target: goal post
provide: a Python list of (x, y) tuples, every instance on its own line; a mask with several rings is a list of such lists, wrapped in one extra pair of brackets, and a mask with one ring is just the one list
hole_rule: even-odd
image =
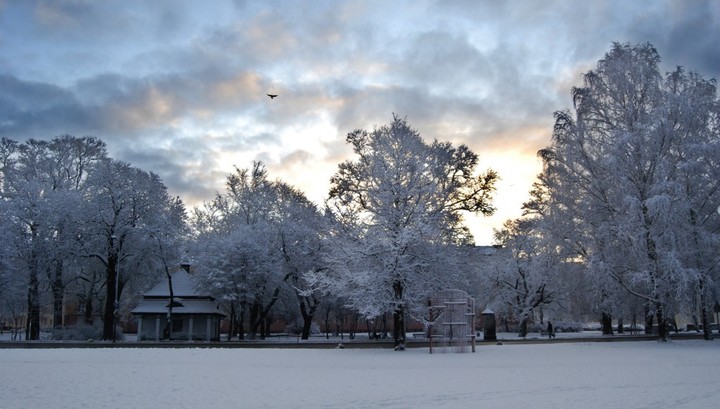
[(431, 318), (428, 325), (428, 340), (431, 354), (434, 346), (442, 347), (445, 352), (451, 352), (463, 353), (468, 351), (475, 352), (476, 348), (475, 313), (475, 301), (466, 291), (455, 289), (450, 289), (437, 292), (428, 301), (428, 313)]

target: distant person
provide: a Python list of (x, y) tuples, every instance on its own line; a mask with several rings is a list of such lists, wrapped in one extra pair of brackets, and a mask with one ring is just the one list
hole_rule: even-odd
[(551, 322), (549, 321), (548, 320), (547, 330), (549, 339), (551, 339), (555, 338), (555, 335), (553, 326)]

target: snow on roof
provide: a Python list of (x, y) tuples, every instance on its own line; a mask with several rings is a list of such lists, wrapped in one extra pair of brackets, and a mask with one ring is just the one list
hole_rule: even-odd
[[(174, 297), (209, 297), (209, 295), (198, 292), (194, 281), (190, 275), (183, 269), (181, 269), (171, 274), (173, 291)], [(144, 294), (144, 297), (169, 297), (170, 295), (167, 279), (163, 279), (160, 283)]]
[[(196, 284), (189, 273), (185, 269), (181, 269), (171, 274), (173, 291), (173, 314), (215, 314), (225, 316), (223, 312), (219, 310), (218, 305), (214, 298), (208, 294), (204, 294), (198, 291)], [(130, 313), (137, 314), (167, 314), (170, 301), (170, 293), (167, 279), (165, 279), (143, 295), (143, 297), (138, 306), (133, 309)]]
[[(175, 303), (173, 309), (173, 314), (210, 314), (225, 315), (218, 307), (217, 303), (208, 299), (185, 299), (175, 298)], [(169, 299), (143, 299), (138, 306), (130, 312), (134, 314), (166, 314), (168, 310)]]

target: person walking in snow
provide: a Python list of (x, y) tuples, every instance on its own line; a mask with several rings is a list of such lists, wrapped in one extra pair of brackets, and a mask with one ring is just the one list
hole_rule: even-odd
[(555, 338), (555, 335), (553, 326), (551, 322), (549, 321), (548, 320), (547, 330), (549, 339), (551, 339)]

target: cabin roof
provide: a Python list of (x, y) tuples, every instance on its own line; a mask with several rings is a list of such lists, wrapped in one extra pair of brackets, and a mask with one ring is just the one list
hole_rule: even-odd
[[(219, 308), (218, 304), (208, 299), (190, 299), (174, 298), (175, 302), (172, 311), (173, 315), (194, 314), (200, 314), (217, 315), (226, 316)], [(131, 311), (134, 314), (168, 314), (168, 309), (169, 299), (143, 299), (138, 306)]]
[[(173, 314), (207, 314), (225, 316), (225, 314), (219, 309), (219, 305), (212, 296), (199, 292), (195, 282), (190, 274), (185, 269), (181, 269), (171, 274), (173, 293), (173, 306), (172, 310)], [(167, 279), (165, 279), (143, 295), (141, 302), (130, 312), (134, 314), (167, 314), (169, 309), (170, 299), (170, 293)]]
[[(198, 292), (196, 285), (190, 274), (183, 269), (181, 269), (171, 274), (173, 291), (173, 296), (183, 298), (181, 297), (211, 298), (209, 295)], [(170, 293), (167, 279), (163, 279), (160, 283), (144, 294), (144, 297), (150, 297), (152, 298), (161, 297), (170, 298)]]

